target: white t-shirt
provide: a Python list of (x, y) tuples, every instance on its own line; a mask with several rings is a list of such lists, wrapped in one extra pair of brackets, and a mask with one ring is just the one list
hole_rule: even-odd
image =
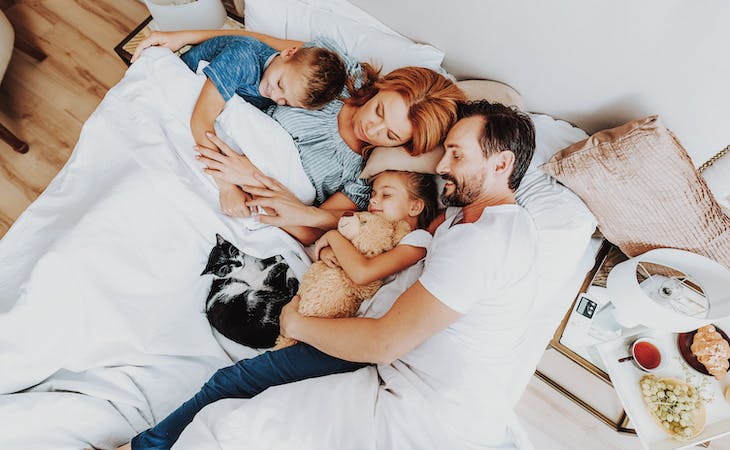
[(384, 384), (381, 388), (376, 409), (379, 448), (401, 447), (409, 442), (387, 441), (395, 436), (404, 439), (403, 429), (419, 430), (418, 441), (433, 442), (433, 448), (467, 448), (502, 444), (510, 417), (504, 412), (513, 410), (504, 394), (513, 367), (520, 362), (514, 350), (524, 337), (527, 327), (527, 316), (534, 300), (536, 273), (534, 263), (537, 253), (537, 237), (532, 217), (519, 205), (501, 205), (486, 208), (477, 222), (452, 225), (459, 208), (449, 208), (446, 212), (446, 220), (436, 231), (426, 257), (423, 272), (419, 280), (428, 291), (450, 308), (462, 314), (457, 321), (390, 365), (378, 365), (377, 370)]
[[(424, 260), (422, 259), (414, 264), (386, 280), (385, 284), (379, 289), (373, 297), (364, 301), (361, 305), (356, 315), (359, 317), (378, 318), (385, 315), (397, 298), (407, 289), (415, 283), (422, 272), (423, 268)], [(398, 245), (407, 245), (424, 248), (428, 248), (432, 240), (432, 236), (428, 231), (421, 229), (417, 229), (412, 231), (402, 238)]]

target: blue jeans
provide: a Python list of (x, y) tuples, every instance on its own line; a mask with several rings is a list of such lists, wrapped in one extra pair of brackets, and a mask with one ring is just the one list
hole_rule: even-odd
[(299, 343), (279, 350), (267, 352), (251, 359), (242, 360), (234, 365), (218, 370), (205, 384), (197, 394), (183, 404), (155, 426), (141, 433), (132, 439), (131, 444), (133, 450), (145, 449), (164, 450), (170, 449), (185, 428), (193, 419), (196, 414), (207, 405), (224, 398), (250, 398), (273, 386), (289, 383), (309, 378), (352, 371), (367, 365), (346, 361), (330, 356), (305, 343)]

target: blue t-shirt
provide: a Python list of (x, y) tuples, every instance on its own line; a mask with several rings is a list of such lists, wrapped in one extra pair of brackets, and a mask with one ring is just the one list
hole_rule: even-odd
[(205, 41), (186, 52), (181, 57), (191, 70), (196, 71), (201, 60), (209, 62), (208, 66), (203, 69), (203, 73), (211, 80), (225, 101), (229, 100), (234, 93), (240, 96), (253, 105), (263, 110), (274, 104), (272, 100), (261, 96), (258, 89), (261, 78), (269, 62), (278, 52), (273, 48), (254, 38), (243, 36), (219, 36)]

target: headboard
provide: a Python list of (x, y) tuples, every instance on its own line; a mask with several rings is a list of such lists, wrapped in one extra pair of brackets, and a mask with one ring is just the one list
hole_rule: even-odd
[(410, 39), (434, 45), (446, 53), (444, 67), (458, 78), (485, 78), (506, 82), (522, 94), (527, 111), (547, 113), (575, 124), (590, 133), (648, 115), (659, 114), (689, 152), (697, 166), (730, 143), (730, 2), (719, 0), (613, 0), (609, 2), (577, 0), (530, 1), (480, 0), (457, 0), (450, 2), (431, 0), (349, 0)]

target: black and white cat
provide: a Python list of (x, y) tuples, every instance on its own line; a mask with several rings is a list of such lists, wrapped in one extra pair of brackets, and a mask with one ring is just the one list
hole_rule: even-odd
[(273, 345), (279, 333), (279, 316), (282, 308), (297, 292), (299, 283), (283, 257), (278, 255), (264, 259), (259, 259), (244, 253), (217, 233), (217, 242), (210, 252), (207, 264), (201, 275), (213, 274), (214, 278), (206, 302), (206, 314), (211, 325), (227, 338), (244, 345), (256, 348), (267, 348)]

